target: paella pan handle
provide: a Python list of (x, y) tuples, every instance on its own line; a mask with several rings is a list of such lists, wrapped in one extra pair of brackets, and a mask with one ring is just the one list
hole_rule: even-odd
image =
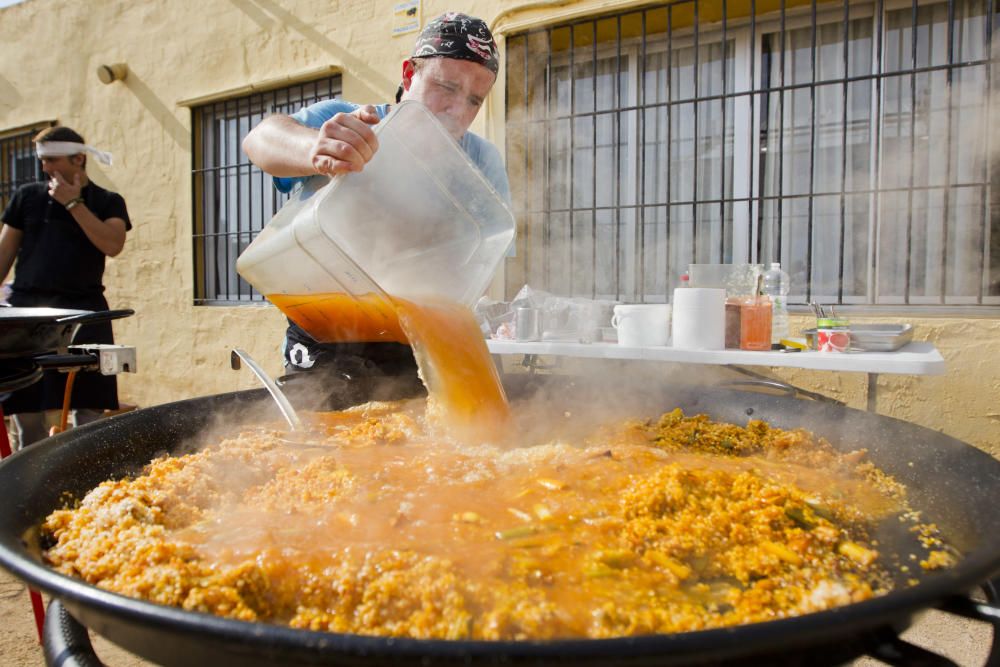
[(974, 620), (990, 623), (993, 627), (993, 641), (988, 665), (1000, 665), (1000, 576), (984, 583), (981, 587), (986, 597), (986, 602), (977, 601), (968, 596), (956, 595), (948, 598), (939, 605), (938, 609)]
[(53, 599), (48, 606), (43, 633), (43, 648), (47, 665), (63, 667), (105, 667), (94, 651), (86, 628), (70, 615), (63, 605), (57, 599)]
[(894, 667), (960, 667), (958, 664), (946, 657), (937, 654), (925, 648), (908, 642), (896, 634), (894, 630), (886, 629), (882, 636), (876, 638), (877, 643), (875, 648), (866, 652), (867, 655)]
[[(1000, 663), (1000, 583), (1000, 577), (983, 583), (981, 587), (986, 597), (986, 602), (975, 600), (967, 595), (952, 595), (936, 607), (942, 611), (973, 620), (989, 623), (993, 626), (993, 639), (984, 667), (997, 667)], [(957, 667), (957, 663), (926, 649), (908, 642), (890, 630), (877, 639), (875, 649), (867, 651), (868, 655), (876, 658), (887, 664), (901, 667), (913, 665), (924, 667), (940, 667), (953, 666)]]
[(975, 620), (991, 623), (997, 631), (994, 636), (1000, 635), (1000, 604), (998, 604), (998, 592), (1000, 592), (1000, 578), (983, 583), (982, 588), (987, 598), (986, 602), (977, 601), (965, 596), (956, 595), (946, 599), (938, 608), (944, 611)]
[(131, 309), (120, 309), (116, 310), (97, 311), (68, 316), (60, 318), (56, 321), (61, 324), (88, 324), (119, 319), (133, 315), (135, 311)]
[(727, 365), (726, 368), (744, 376), (751, 378), (750, 380), (728, 380), (720, 382), (718, 386), (728, 386), (742, 390), (747, 389), (752, 390), (756, 388), (761, 388), (779, 391), (790, 397), (795, 398), (801, 397), (821, 402), (844, 406), (843, 402), (770, 377), (737, 365)]
[(779, 381), (773, 380), (743, 380), (739, 381), (731, 381), (725, 384), (738, 389), (755, 388), (773, 389), (781, 392), (786, 396), (790, 398), (796, 398), (797, 394), (796, 388)]

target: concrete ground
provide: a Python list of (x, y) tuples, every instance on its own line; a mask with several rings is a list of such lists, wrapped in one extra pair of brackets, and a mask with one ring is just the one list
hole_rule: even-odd
[[(987, 624), (968, 621), (932, 610), (921, 617), (918, 621), (904, 636), (907, 640), (946, 656), (962, 667), (981, 667), (985, 662), (993, 633)], [(43, 653), (38, 641), (27, 591), (23, 583), (0, 569), (0, 664), (4, 667), (43, 667), (45, 663)], [(95, 649), (102, 662), (111, 667), (145, 667), (153, 664), (131, 654), (92, 633)], [(851, 667), (871, 667), (884, 664), (868, 658), (853, 661)]]
[[(4, 667), (43, 667), (46, 663), (36, 630), (29, 596), (25, 585), (0, 568), (0, 664)], [(144, 667), (154, 664), (143, 660), (92, 634), (95, 650), (102, 661), (110, 667)]]

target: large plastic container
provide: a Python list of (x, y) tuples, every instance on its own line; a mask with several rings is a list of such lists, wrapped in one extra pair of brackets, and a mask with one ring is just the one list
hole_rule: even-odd
[(472, 306), (486, 289), (514, 237), (514, 218), (503, 200), (454, 139), (423, 105), (409, 100), (397, 106), (375, 129), (380, 147), (362, 172), (345, 174), (331, 179), (313, 178), (292, 197), (237, 260), (238, 273), (314, 337), (322, 342), (404, 340), (392, 303), (396, 298), (419, 303), (447, 301)]

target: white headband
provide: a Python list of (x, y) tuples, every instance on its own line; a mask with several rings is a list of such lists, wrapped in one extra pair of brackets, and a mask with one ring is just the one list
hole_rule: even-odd
[(98, 161), (105, 165), (111, 166), (112, 162), (112, 154), (110, 153), (101, 151), (89, 145), (74, 142), (62, 141), (43, 141), (35, 143), (36, 153), (39, 158), (76, 155), (85, 152), (93, 154)]

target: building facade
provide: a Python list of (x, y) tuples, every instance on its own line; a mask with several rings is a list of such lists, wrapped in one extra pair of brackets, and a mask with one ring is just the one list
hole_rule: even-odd
[[(1000, 455), (1000, 150), (1000, 129), (994, 101), (1000, 71), (994, 34), (1000, 23), (996, 0), (923, 1), (682, 0), (668, 3), (604, 2), (511, 3), (481, 0), (459, 8), (488, 20), (498, 38), (503, 63), (497, 85), (472, 129), (494, 141), (505, 154), (518, 228), (517, 248), (492, 287), (492, 297), (509, 299), (525, 284), (562, 295), (633, 302), (666, 302), (689, 263), (780, 262), (791, 276), (792, 330), (808, 326), (807, 302), (835, 304), (857, 322), (913, 322), (919, 339), (933, 340), (949, 364), (945, 377), (881, 376), (879, 412), (939, 429)], [(452, 6), (440, 3), (307, 2), (298, 0), (114, 1), (28, 0), (0, 11), (0, 196), (38, 175), (29, 136), (51, 123), (67, 124), (116, 157), (113, 168), (88, 163), (93, 180), (125, 195), (134, 226), (122, 255), (109, 261), (106, 280), (111, 307), (134, 307), (137, 316), (115, 323), (117, 340), (138, 347), (140, 372), (120, 379), (123, 399), (141, 406), (257, 385), (250, 373), (229, 370), (229, 350), (240, 346), (278, 375), (284, 317), (235, 274), (235, 259), (285, 200), (239, 149), (242, 138), (261, 118), (333, 96), (359, 102), (390, 102), (417, 28)], [(780, 378), (861, 407), (865, 404), (865, 376), (782, 370)]]

